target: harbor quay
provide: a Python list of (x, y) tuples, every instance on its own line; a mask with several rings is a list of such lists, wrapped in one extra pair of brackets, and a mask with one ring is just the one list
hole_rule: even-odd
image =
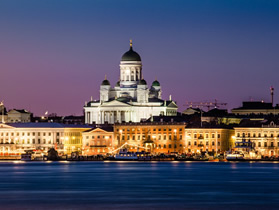
[(151, 155), (157, 156), (162, 155), (183, 155), (188, 156), (208, 154), (210, 156), (215, 157), (236, 151), (250, 155), (250, 159), (274, 158), (278, 158), (279, 140), (279, 126), (272, 122), (267, 125), (263, 125), (256, 127), (234, 127), (230, 128), (222, 126), (212, 126), (194, 127), (181, 122), (162, 122), (122, 123), (116, 123), (113, 125), (106, 124), (100, 125), (73, 125), (57, 123), (4, 123), (0, 124), (0, 159), (19, 159), (21, 155), (30, 152), (34, 154), (38, 157), (47, 156), (49, 149), (54, 149), (60, 157), (65, 156), (72, 157), (73, 155), (86, 157), (93, 156), (112, 156), (119, 153), (122, 148), (132, 153), (143, 151)]

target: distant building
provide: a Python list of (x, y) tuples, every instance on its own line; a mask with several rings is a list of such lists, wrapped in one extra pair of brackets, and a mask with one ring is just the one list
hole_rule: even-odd
[(85, 131), (82, 133), (83, 143), (83, 153), (81, 154), (88, 156), (101, 154), (106, 155), (107, 153), (111, 153), (116, 149), (118, 145), (115, 145), (113, 127), (111, 126), (105, 126), (101, 127), (96, 127), (89, 130)]
[(195, 153), (208, 152), (213, 154), (218, 153), (222, 153), (226, 151), (231, 150), (234, 146), (234, 130), (231, 128), (220, 127), (216, 126), (217, 127), (186, 127), (185, 130), (185, 137), (186, 151), (190, 153)]
[(264, 121), (258, 121), (248, 120), (239, 125), (239, 127), (234, 127), (235, 133), (235, 142), (240, 144), (237, 145), (240, 145), (246, 142), (247, 143), (252, 143), (250, 148), (246, 149), (253, 150), (259, 155), (262, 156), (278, 156), (279, 154), (279, 125), (278, 121), (277, 124), (272, 121), (262, 120)]
[(275, 114), (275, 115), (279, 114), (279, 108), (278, 104), (274, 107), (273, 108), (272, 103), (268, 103), (260, 101), (253, 101), (251, 102), (243, 102), (243, 103), (242, 107), (232, 109), (231, 112), (235, 114), (243, 115), (256, 114), (264, 114), (262, 115)]
[(120, 79), (113, 88), (107, 78), (103, 81), (100, 87), (100, 100), (95, 100), (91, 99), (91, 101), (85, 104), (84, 108), (85, 114), (85, 123), (90, 124), (103, 124), (106, 122), (110, 124), (126, 122), (139, 122), (147, 119), (153, 116), (165, 115), (168, 116), (173, 116), (177, 115), (177, 105), (170, 97), (168, 101), (161, 98), (162, 93), (159, 81), (155, 80), (152, 84), (150, 88), (148, 88), (147, 82), (143, 79), (141, 58), (138, 53), (133, 50), (131, 42), (130, 44), (130, 49), (122, 57), (120, 64)]
[(42, 151), (45, 155), (50, 148), (54, 148), (61, 154), (71, 154), (71, 152), (82, 152), (82, 133), (83, 131), (91, 129), (91, 127), (86, 125), (68, 125), (57, 123), (12, 123), (8, 124), (0, 124), (0, 155), (14, 155), (23, 153), (30, 150)]
[(7, 114), (7, 122), (10, 123), (24, 123), (31, 122), (31, 113), (26, 110), (22, 109), (11, 109), (13, 110), (9, 110), (9, 112)]
[(114, 139), (118, 148), (126, 143), (130, 151), (144, 150), (146, 147), (146, 150), (154, 154), (167, 153), (173, 153), (171, 152), (180, 153), (185, 153), (185, 123), (171, 122), (147, 122), (143, 123), (130, 123), (114, 124)]

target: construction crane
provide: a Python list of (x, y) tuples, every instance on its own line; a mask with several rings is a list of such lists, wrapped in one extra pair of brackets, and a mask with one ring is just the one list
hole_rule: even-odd
[(200, 102), (185, 102), (187, 103), (183, 105), (185, 106), (197, 108), (207, 107), (208, 108), (208, 112), (211, 108), (218, 108), (222, 106), (226, 106), (227, 104), (228, 103), (218, 102), (215, 98), (214, 102), (210, 101)]

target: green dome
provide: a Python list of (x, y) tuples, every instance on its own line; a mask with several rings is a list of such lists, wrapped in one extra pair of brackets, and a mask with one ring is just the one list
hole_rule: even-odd
[(143, 79), (141, 79), (138, 84), (139, 85), (147, 85), (146, 81)]
[(160, 86), (160, 84), (156, 79), (154, 82), (153, 80), (152, 86)]
[(106, 79), (104, 80), (103, 81), (101, 85), (110, 85), (110, 82)]
[(118, 87), (120, 87), (120, 81), (118, 81), (115, 86)]

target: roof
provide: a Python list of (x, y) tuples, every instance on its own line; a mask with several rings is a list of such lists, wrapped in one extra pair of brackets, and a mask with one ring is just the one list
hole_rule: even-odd
[(156, 87), (154, 86), (160, 86), (160, 85), (159, 81), (155, 80), (154, 82), (153, 80), (152, 86)]
[(29, 122), (31, 123), (8, 123), (8, 125), (13, 127), (20, 128), (92, 128), (92, 126), (86, 125), (77, 125), (71, 124), (53, 123), (44, 122), (40, 123), (35, 123)]
[(123, 54), (122, 59), (121, 57), (121, 61), (141, 61), (141, 58), (137, 52), (133, 51), (133, 49), (131, 45), (130, 50)]
[(90, 132), (97, 129), (101, 129), (108, 132), (113, 132), (114, 131), (113, 126), (109, 125), (96, 125), (96, 126), (89, 130), (84, 131), (84, 133), (89, 132)]
[(21, 113), (29, 114), (31, 113), (24, 109), (13, 109), (8, 111), (13, 111), (13, 110), (18, 112)]
[(242, 102), (242, 107), (240, 107), (232, 109), (233, 110), (251, 109), (279, 109), (279, 107), (277, 104), (274, 108), (272, 105), (272, 103), (268, 103), (261, 101), (247, 101), (249, 102), (245, 101), (247, 102)]

